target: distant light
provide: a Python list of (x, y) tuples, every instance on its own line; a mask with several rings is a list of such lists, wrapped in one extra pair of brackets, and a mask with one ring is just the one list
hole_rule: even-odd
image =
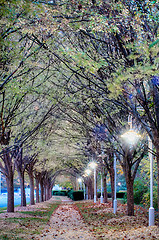
[(132, 130), (130, 130), (122, 135), (121, 136), (122, 138), (130, 144), (134, 144), (138, 141), (141, 136), (141, 135), (136, 132), (135, 131), (131, 129)]
[(90, 162), (89, 165), (92, 169), (95, 169), (97, 167), (97, 163), (95, 162)]
[(91, 170), (90, 169), (86, 169), (85, 172), (87, 176), (91, 174)]
[(80, 184), (82, 182), (82, 178), (78, 178), (77, 180)]

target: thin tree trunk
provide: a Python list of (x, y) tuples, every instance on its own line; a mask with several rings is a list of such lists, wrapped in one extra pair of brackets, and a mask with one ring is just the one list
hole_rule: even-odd
[(111, 187), (111, 192), (112, 202), (112, 206), (113, 208), (114, 196), (114, 169), (112, 166), (109, 172), (110, 173)]
[(44, 201), (48, 200), (47, 199), (47, 196), (46, 198), (47, 194), (47, 187), (45, 183), (44, 186)]
[(30, 186), (30, 203), (31, 205), (35, 205), (34, 196), (34, 179), (33, 172), (31, 171), (29, 172)]
[(90, 199), (93, 199), (94, 197), (94, 192), (93, 181), (91, 177), (90, 179), (90, 184), (89, 182), (90, 190)]
[(40, 190), (41, 188), (40, 197), (40, 201), (43, 202), (44, 202), (44, 190), (43, 181), (41, 179), (40, 184)]
[(49, 186), (49, 182), (46, 187), (46, 197), (48, 201), (50, 198), (50, 191), (48, 190), (50, 190)]
[(108, 201), (107, 190), (107, 186), (106, 177), (107, 179), (107, 174), (108, 173), (104, 174), (103, 182), (104, 192), (104, 203), (107, 203)]
[(157, 170), (158, 168), (157, 175), (157, 185), (158, 199), (158, 211), (159, 209), (159, 147), (157, 150), (156, 148), (157, 156)]
[(39, 203), (39, 179), (37, 178), (35, 178), (36, 184), (36, 203)]
[(12, 175), (10, 172), (9, 177), (8, 176), (6, 177), (7, 187), (7, 194), (8, 192), (7, 199), (7, 212), (14, 212), (14, 188), (13, 177), (13, 173)]
[(26, 200), (25, 185), (24, 176), (24, 172), (18, 172), (19, 177), (20, 181), (21, 196), (21, 206), (26, 206)]

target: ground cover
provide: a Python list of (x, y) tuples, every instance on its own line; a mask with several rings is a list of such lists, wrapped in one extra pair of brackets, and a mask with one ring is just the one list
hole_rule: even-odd
[(132, 217), (127, 216), (126, 212), (127, 208), (126, 204), (118, 203), (118, 207), (117, 214), (115, 215), (111, 206), (111, 202), (107, 203), (101, 204), (99, 202), (95, 204), (91, 201), (87, 201), (83, 202), (77, 202), (76, 205), (80, 212), (84, 220), (88, 225), (91, 231), (93, 232), (96, 239), (104, 239), (102, 240), (110, 239), (108, 240), (119, 239), (123, 240), (125, 239), (129, 240), (138, 239), (148, 239), (146, 240), (155, 239), (159, 239), (159, 222), (157, 217), (155, 221), (155, 226), (151, 227), (148, 227), (148, 211), (140, 206), (135, 206), (135, 216), (130, 216)]
[(53, 212), (59, 206), (60, 202), (55, 202), (55, 199), (53, 202), (49, 201), (42, 203), (30, 206), (24, 207), (18, 207), (15, 209), (15, 213), (7, 213), (4, 208), (1, 210), (0, 217), (0, 240), (5, 239), (12, 239), (16, 240), (25, 239), (34, 239), (34, 236), (41, 233), (41, 232), (44, 228), (48, 222)]
[(15, 213), (7, 213), (5, 208), (1, 209), (0, 218), (0, 240), (6, 239), (23, 240), (31, 239), (38, 240), (47, 240), (58, 239), (69, 240), (73, 239), (94, 240), (113, 240), (117, 239), (124, 240), (144, 239), (148, 240), (155, 239), (159, 239), (159, 222), (157, 218), (155, 222), (156, 226), (148, 227), (148, 211), (140, 206), (135, 206), (135, 216), (131, 217), (127, 216), (126, 212), (127, 208), (126, 204), (118, 203), (118, 208), (117, 215), (113, 214), (113, 210), (111, 206), (111, 202), (104, 204), (100, 204), (99, 200), (95, 205), (92, 200), (74, 202), (66, 197), (58, 197), (54, 196), (48, 201), (25, 207), (15, 207)]

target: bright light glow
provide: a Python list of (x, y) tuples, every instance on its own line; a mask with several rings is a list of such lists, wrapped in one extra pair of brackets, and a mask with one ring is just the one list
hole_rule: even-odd
[(80, 183), (82, 183), (82, 178), (78, 178), (77, 181)]
[(90, 169), (86, 169), (85, 172), (85, 173), (87, 176), (90, 175), (91, 171)]
[(95, 169), (97, 167), (97, 163), (95, 162), (90, 162), (89, 165), (92, 169)]
[(130, 130), (122, 135), (121, 136), (124, 140), (130, 144), (135, 144), (139, 139), (141, 137), (138, 133), (131, 129), (132, 130)]

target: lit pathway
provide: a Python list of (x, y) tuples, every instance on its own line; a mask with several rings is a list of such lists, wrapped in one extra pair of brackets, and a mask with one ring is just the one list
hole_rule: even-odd
[(47, 226), (44, 230), (42, 234), (35, 239), (37, 239), (42, 240), (40, 239), (47, 240), (52, 240), (56, 239), (61, 240), (74, 240), (78, 239), (89, 240), (95, 240), (95, 239), (83, 221), (78, 211), (72, 202), (67, 200), (67, 198), (62, 198), (62, 203), (59, 207), (53, 214), (48, 225)]

